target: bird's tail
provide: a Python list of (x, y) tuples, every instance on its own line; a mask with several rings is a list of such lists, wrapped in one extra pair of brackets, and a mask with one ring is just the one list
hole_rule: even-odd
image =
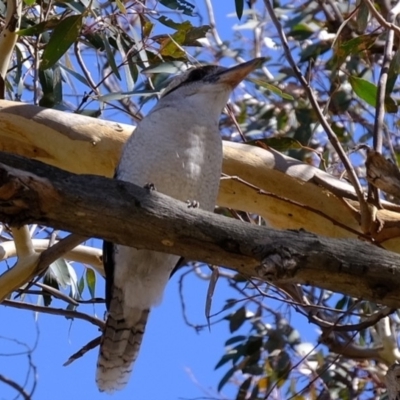
[(100, 350), (97, 364), (96, 381), (100, 391), (105, 391), (110, 393), (123, 388), (127, 383), (132, 370), (133, 364), (137, 357), (142, 340), (150, 309), (142, 310), (135, 309), (131, 311), (136, 315), (128, 320), (124, 318), (122, 312), (115, 312), (115, 308), (121, 308), (120, 306), (113, 307), (113, 302), (111, 302), (110, 312), (107, 319), (100, 346)]

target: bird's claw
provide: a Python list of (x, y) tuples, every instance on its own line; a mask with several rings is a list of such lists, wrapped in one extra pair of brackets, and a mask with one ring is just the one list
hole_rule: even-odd
[(156, 191), (156, 188), (154, 184), (150, 182), (149, 182), (145, 184), (144, 187), (146, 189), (152, 191)]
[(200, 204), (195, 200), (187, 200), (186, 203), (188, 208), (199, 208)]

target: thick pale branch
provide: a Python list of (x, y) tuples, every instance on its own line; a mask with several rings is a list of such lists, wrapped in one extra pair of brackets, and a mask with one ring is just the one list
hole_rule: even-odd
[[(225, 142), (223, 172), (229, 176), (239, 176), (242, 181), (235, 179), (222, 179), (218, 201), (218, 205), (259, 214), (269, 221), (272, 227), (287, 229), (305, 229), (318, 234), (340, 238), (356, 237), (355, 232), (360, 232), (358, 205), (354, 202), (354, 208), (348, 206), (341, 198), (356, 199), (353, 187), (320, 170), (274, 151), (237, 143)], [(0, 150), (22, 155), (76, 173), (112, 176), (123, 144), (134, 128), (129, 125), (119, 124), (24, 104), (0, 100)], [(400, 227), (399, 214), (385, 210), (379, 210), (377, 216), (379, 229), (373, 232), (373, 238), (387, 249), (400, 252)], [(269, 192), (276, 196), (270, 196), (260, 191)], [(292, 203), (284, 199), (291, 199)]]
[[(101, 259), (102, 253), (100, 249), (89, 246), (79, 245), (72, 250), (64, 254), (63, 257), (68, 260), (90, 265), (98, 272), (104, 276), (103, 264)], [(0, 243), (0, 261), (2, 261), (17, 256), (15, 242), (10, 240), (10, 241)], [(35, 251), (41, 253), (49, 248), (50, 242), (48, 239), (32, 239), (32, 244)], [(55, 241), (56, 244), (59, 241)]]
[(214, 264), (227, 266), (243, 274), (256, 277), (276, 284), (291, 283), (309, 284), (386, 304), (391, 307), (400, 307), (398, 288), (400, 284), (399, 256), (362, 241), (323, 238), (303, 231), (278, 231), (246, 223), (188, 207), (184, 204), (160, 194), (127, 183), (96, 176), (74, 175), (43, 164), (16, 156), (2, 153), (0, 157), (0, 220), (13, 224), (38, 223), (73, 232), (80, 235), (104, 238), (121, 244), (173, 253)]

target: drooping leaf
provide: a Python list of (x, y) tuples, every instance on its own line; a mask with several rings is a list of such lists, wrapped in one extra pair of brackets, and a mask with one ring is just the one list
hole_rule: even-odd
[(207, 321), (209, 330), (211, 330), (210, 319), (212, 303), (212, 301), (215, 289), (219, 276), (219, 268), (217, 267), (213, 267), (208, 289), (207, 292), (206, 302), (205, 309), (205, 314)]
[(71, 278), (69, 269), (66, 260), (62, 258), (61, 258), (59, 259), (58, 259), (49, 266), (49, 268), (53, 274), (53, 275), (59, 284), (59, 285), (65, 289), (67, 286), (71, 284)]
[(236, 369), (237, 368), (233, 367), (232, 368), (228, 370), (219, 383), (217, 389), (219, 391), (223, 390), (222, 389), (232, 376), (235, 373)]
[(236, 14), (239, 20), (241, 20), (243, 14), (244, 6), (244, 0), (235, 0), (235, 8)]
[(277, 375), (277, 376), (280, 380), (279, 385), (280, 385), (284, 384), (290, 372), (291, 366), (291, 359), (289, 355), (286, 351), (285, 351), (280, 352), (278, 356), (278, 361), (276, 367), (277, 367), (275, 371)]
[(244, 400), (247, 398), (247, 394), (253, 379), (252, 375), (251, 377), (250, 375), (240, 386), (238, 392), (237, 397), (236, 395), (236, 400)]
[(95, 296), (96, 278), (96, 276), (94, 272), (91, 268), (87, 268), (86, 271), (86, 281), (89, 292), (92, 298), (96, 297)]
[(388, 73), (388, 79), (386, 87), (386, 94), (388, 94), (392, 93), (396, 81), (400, 72), (400, 49), (397, 49), (391, 61)]
[(83, 21), (83, 14), (75, 15), (69, 16), (62, 20), (55, 28), (50, 38), (49, 42), (45, 47), (40, 65), (40, 69), (44, 70), (53, 66), (64, 54), (77, 39), (80, 33)]
[(83, 275), (82, 275), (78, 283), (78, 292), (81, 297), (85, 286), (84, 277)]
[[(43, 278), (43, 283), (58, 290), (59, 290), (59, 285), (57, 281), (57, 280), (51, 270), (48, 270), (45, 274)], [(42, 289), (43, 304), (46, 306), (50, 305), (52, 301), (52, 297), (50, 293), (44, 289)]]
[(242, 326), (246, 319), (246, 309), (243, 305), (243, 307), (241, 307), (234, 313), (229, 316), (229, 325), (230, 333), (232, 333), (236, 331)]
[(238, 350), (237, 348), (229, 350), (226, 354), (224, 354), (214, 368), (215, 370), (219, 368), (228, 362), (236, 358), (237, 356)]
[(104, 45), (106, 53), (107, 60), (109, 64), (111, 69), (115, 75), (118, 79), (119, 80), (121, 80), (121, 77), (119, 73), (118, 68), (116, 64), (114, 55), (109, 43), (109, 38), (105, 35), (104, 31), (101, 35)]
[(364, 1), (360, 0), (357, 2), (358, 10), (356, 20), (358, 30), (360, 33), (365, 31), (368, 25), (369, 15), (369, 10), (368, 6)]
[(121, 0), (115, 0), (117, 5), (117, 6), (121, 12), (122, 14), (126, 14), (127, 12), (125, 7)]

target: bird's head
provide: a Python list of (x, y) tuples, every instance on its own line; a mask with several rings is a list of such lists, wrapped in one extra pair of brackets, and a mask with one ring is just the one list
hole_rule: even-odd
[(256, 58), (252, 60), (230, 68), (212, 65), (203, 66), (189, 69), (180, 75), (174, 78), (162, 93), (161, 100), (168, 101), (186, 101), (195, 105), (197, 103), (203, 107), (207, 103), (214, 108), (219, 109), (219, 115), (227, 101), (232, 90), (249, 74), (264, 62), (266, 58)]

